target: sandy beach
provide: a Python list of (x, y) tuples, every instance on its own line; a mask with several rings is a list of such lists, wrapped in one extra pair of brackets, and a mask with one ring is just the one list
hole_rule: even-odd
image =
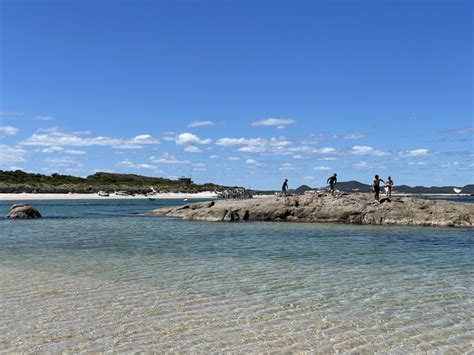
[(160, 199), (199, 199), (216, 198), (217, 194), (208, 190), (207, 192), (193, 193), (161, 193), (150, 196), (139, 195), (131, 196), (116, 195), (112, 193), (107, 197), (102, 197), (95, 193), (91, 194), (70, 193), (66, 194), (54, 193), (41, 193), (37, 194), (27, 193), (0, 193), (0, 201), (17, 201), (40, 200), (78, 200), (99, 199), (103, 200), (108, 199), (147, 199), (151, 198)]

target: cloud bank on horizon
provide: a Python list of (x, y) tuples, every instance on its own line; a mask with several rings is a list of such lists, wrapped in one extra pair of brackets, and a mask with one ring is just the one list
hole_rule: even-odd
[[(449, 136), (456, 146), (464, 146), (464, 150), (440, 150), (435, 148), (446, 145), (425, 140), (422, 147), (405, 142), (397, 148), (380, 148), (367, 145), (371, 140), (369, 134), (349, 133), (345, 134), (317, 133), (318, 139), (311, 142), (313, 134), (301, 137), (289, 134), (285, 136), (273, 136), (270, 129), (263, 136), (241, 137), (219, 137), (217, 132), (186, 132), (174, 134), (173, 139), (163, 140), (171, 132), (161, 133), (156, 131), (139, 134), (133, 137), (116, 137), (109, 135), (95, 135), (91, 132), (68, 131), (57, 126), (36, 129), (32, 132), (26, 127), (0, 126), (0, 132), (5, 132), (4, 139), (8, 138), (8, 144), (0, 144), (0, 168), (4, 170), (14, 170), (18, 169), (49, 174), (56, 172), (84, 176), (100, 171), (131, 173), (175, 178), (182, 175), (191, 176), (202, 182), (216, 182), (224, 184), (251, 186), (255, 188), (272, 188), (284, 177), (298, 185), (305, 183), (323, 187), (325, 176), (337, 171), (342, 180), (356, 180), (368, 182), (373, 174), (398, 176), (407, 176), (402, 182), (409, 184), (437, 185), (450, 184), (461, 185), (473, 182), (472, 177), (474, 155), (469, 146), (472, 142), (472, 132), (465, 128), (453, 128)], [(346, 135), (357, 136), (358, 145), (348, 144)], [(457, 174), (464, 175), (465, 179), (453, 180), (449, 177)], [(446, 138), (446, 133), (437, 133), (439, 137)], [(249, 122), (249, 131), (254, 123)], [(190, 130), (189, 124), (183, 130)], [(465, 141), (466, 136), (471, 142)]]
[[(364, 0), (346, 8), (327, 3), (299, 3), (258, 4), (247, 2), (214, 4), (197, 9), (189, 2), (152, 4), (148, 2), (120, 3), (112, 10), (103, 3), (71, 3), (72, 10), (64, 5), (28, 0), (4, 3), (4, 38), (1, 58), (8, 71), (2, 72), (2, 94), (0, 105), (0, 169), (87, 176), (99, 170), (169, 177), (191, 176), (196, 182), (210, 182), (264, 189), (278, 188), (285, 177), (293, 188), (305, 183), (315, 187), (323, 186), (328, 176), (337, 171), (340, 181), (356, 180), (369, 183), (374, 174), (392, 176), (397, 184), (420, 185), (463, 185), (474, 182), (474, 135), (472, 111), (472, 29), (469, 14), (473, 5), (470, 1), (438, 2), (427, 8), (422, 0), (408, 3), (386, 3)], [(444, 19), (444, 35), (441, 39), (435, 30), (439, 17)], [(137, 26), (120, 25), (133, 18), (140, 19)], [(180, 26), (172, 19), (179, 15), (186, 25)], [(101, 37), (96, 35), (102, 28), (109, 28)], [(405, 11), (394, 11), (394, 7), (404, 7)], [(403, 14), (404, 28), (398, 27)], [(85, 26), (84, 17), (93, 22)], [(83, 17), (92, 12), (97, 16)]]

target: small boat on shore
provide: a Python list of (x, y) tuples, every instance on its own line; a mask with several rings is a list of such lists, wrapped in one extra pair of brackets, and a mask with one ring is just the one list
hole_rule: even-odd
[(103, 197), (109, 197), (109, 193), (104, 191), (99, 191), (97, 194), (98, 196)]

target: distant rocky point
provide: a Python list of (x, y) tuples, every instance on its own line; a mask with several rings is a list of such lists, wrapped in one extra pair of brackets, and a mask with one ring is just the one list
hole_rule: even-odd
[(474, 204), (435, 200), (430, 200), (408, 197), (398, 198), (390, 200), (382, 199), (380, 204), (374, 205), (371, 195), (363, 193), (337, 193), (333, 195), (325, 192), (313, 195), (300, 195), (283, 197), (279, 196), (242, 200), (226, 200), (195, 203), (177, 207), (162, 208), (147, 212), (150, 215), (180, 217), (186, 220), (207, 221), (276, 221), (324, 223), (322, 222), (372, 225), (394, 225), (472, 227), (474, 220)]

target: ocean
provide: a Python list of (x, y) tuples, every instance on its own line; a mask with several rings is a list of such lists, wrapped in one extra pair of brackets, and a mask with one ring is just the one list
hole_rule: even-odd
[[(248, 222), (222, 223), (186, 221), (170, 218), (141, 216), (140, 212), (168, 205), (183, 204), (177, 200), (105, 200), (32, 201), (45, 218), (25, 221), (0, 219), (0, 352), (152, 351), (165, 352), (286, 352), (310, 351), (317, 353), (350, 352), (422, 352), (461, 353), (474, 351), (474, 230), (468, 229)], [(5, 216), (12, 202), (0, 201), (0, 215)]]

